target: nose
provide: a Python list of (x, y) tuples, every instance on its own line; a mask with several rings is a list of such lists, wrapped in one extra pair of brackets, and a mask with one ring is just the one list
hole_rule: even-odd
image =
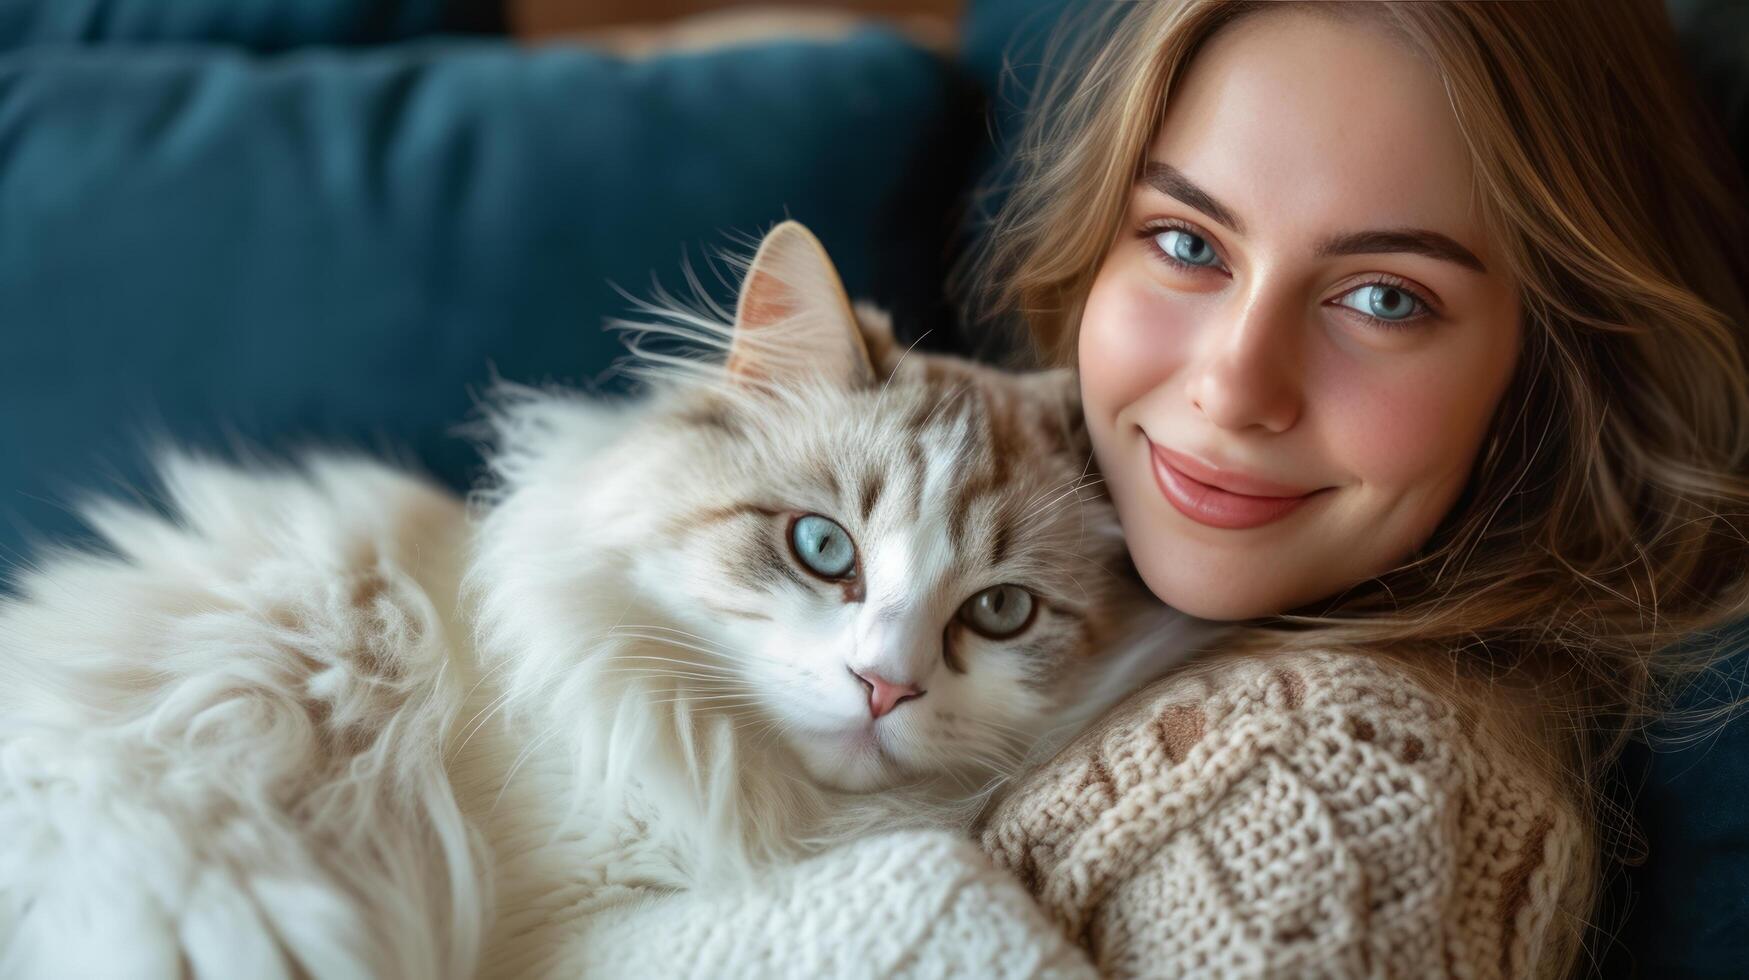
[(908, 700), (919, 698), (926, 692), (915, 684), (896, 684), (871, 671), (859, 672), (852, 668), (851, 673), (868, 689), (869, 699), (869, 708), (872, 718), (877, 719), (890, 712), (900, 704)]
[(1215, 425), (1234, 431), (1257, 425), (1273, 433), (1285, 432), (1297, 422), (1303, 403), (1300, 319), (1285, 302), (1272, 305), (1263, 297), (1252, 297), (1229, 324), (1212, 329), (1190, 382), (1189, 391), (1194, 406)]

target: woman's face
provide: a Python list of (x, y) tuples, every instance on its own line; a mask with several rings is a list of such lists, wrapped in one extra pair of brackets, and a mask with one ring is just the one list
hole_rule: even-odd
[(1138, 570), (1159, 598), (1193, 615), (1228, 620), (1279, 612), (1328, 596), (1398, 565), (1427, 539), (1460, 493), (1516, 361), (1521, 336), (1516, 290), (1488, 249), (1473, 198), (1467, 153), (1437, 75), (1408, 48), (1373, 25), (1281, 10), (1247, 18), (1213, 37), (1176, 86), (1125, 219), (1088, 295), (1078, 339), (1083, 396), (1094, 446)]

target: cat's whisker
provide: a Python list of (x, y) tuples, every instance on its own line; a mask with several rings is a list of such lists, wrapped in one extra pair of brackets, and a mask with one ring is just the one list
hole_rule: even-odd
[(1081, 582), (1077, 576), (1062, 567), (1054, 570), (1067, 578), (1075, 587), (1079, 593), (1082, 601), (1086, 604), (1092, 604), (1092, 599), (1090, 594), (1086, 588)]
[[(621, 630), (617, 637), (634, 641), (641, 641), (668, 646), (677, 646), (681, 649), (693, 649), (699, 653), (706, 653), (716, 660), (732, 663), (735, 657), (731, 651), (723, 651), (682, 639), (659, 634), (639, 634), (630, 630)], [(640, 651), (641, 647), (636, 644), (624, 644), (623, 649), (627, 651)], [(628, 653), (628, 656), (657, 656), (644, 653)], [(680, 644), (691, 644), (691, 646), (680, 646)]]
[(1028, 510), (1044, 498), (1081, 481), (1087, 479), (1089, 475), (1085, 469), (1080, 474), (1067, 480), (1044, 487), (1031, 494), (1022, 505), (1022, 511)]
[[(988, 744), (988, 739), (973, 735), (955, 743), (952, 747), (950, 758), (960, 758), (978, 754), (1009, 756), (1021, 751), (1019, 747), (1011, 744), (1006, 740), (998, 741), (994, 744)], [(999, 734), (999, 738), (1006, 738)]]
[(737, 671), (716, 669), (713, 665), (701, 665), (688, 661), (663, 658), (616, 657), (599, 665), (589, 665), (591, 669), (601, 673), (628, 672), (641, 672), (653, 676), (683, 676), (716, 679), (726, 682), (737, 682), (743, 680), (743, 675)]
[(647, 661), (677, 664), (689, 670), (683, 671), (659, 667), (640, 667), (623, 663), (618, 667), (602, 668), (601, 673), (644, 671), (651, 677), (678, 676), (701, 680), (714, 680), (726, 684), (737, 684), (753, 689), (779, 688), (803, 686), (799, 679), (780, 675), (755, 681), (734, 668), (645, 655), (617, 655), (616, 661)]
[(646, 630), (677, 634), (681, 636), (720, 648), (726, 653), (732, 652), (708, 637), (670, 626), (659, 624), (616, 624), (609, 632), (626, 632)]
[[(608, 669), (599, 672), (605, 676), (615, 676), (648, 682), (653, 685), (665, 689), (682, 687), (709, 691), (740, 691), (752, 694), (756, 693), (756, 689), (719, 678), (701, 675), (689, 675), (638, 668), (627, 668), (618, 670)], [(687, 684), (672, 683), (678, 681), (691, 682)]]
[(758, 738), (757, 750), (763, 753), (769, 750), (774, 742), (781, 737), (778, 729), (773, 725), (762, 720), (756, 719), (757, 723), (752, 726), (752, 734)]
[(1024, 515), (1018, 523), (1027, 524), (1047, 516), (1057, 507), (1072, 499), (1079, 501), (1079, 492), (1104, 482), (1103, 478), (1095, 477), (1063, 490), (1044, 504), (1038, 506)]
[(743, 688), (699, 686), (700, 687), (678, 687), (664, 691), (653, 691), (648, 694), (650, 698), (664, 697), (673, 700), (690, 700), (705, 703), (735, 700), (757, 707), (765, 703), (766, 697), (765, 693), (753, 689)]
[(753, 704), (740, 706), (732, 705), (721, 706), (717, 713), (719, 717), (735, 720), (741, 720), (758, 717), (760, 713), (760, 704)]
[(951, 767), (944, 767), (940, 771), (953, 781), (961, 790), (969, 793), (973, 791), (973, 787), (966, 782), (965, 778)]
[(627, 628), (622, 634), (651, 642), (667, 644), (688, 649), (707, 654), (727, 663), (734, 663), (744, 658), (741, 652), (709, 638), (681, 631), (650, 633), (639, 633)]
[(893, 379), (897, 375), (905, 360), (911, 352), (931, 331), (926, 330), (908, 345), (894, 364), (881, 388), (881, 395), (885, 395)]
[(959, 764), (973, 764), (989, 770), (993, 773), (1013, 771), (1024, 757), (1024, 753), (1018, 750), (974, 745), (956, 745), (952, 758), (941, 760), (948, 765)]
[(549, 728), (537, 738), (531, 740), (529, 744), (517, 757), (504, 777), (503, 782), (498, 794), (495, 798), (489, 813), (495, 813), (519, 768), (528, 761), (536, 750), (547, 741), (559, 734), (559, 730), (556, 726)]
[[(517, 689), (511, 688), (501, 692), (490, 700), (460, 727), (465, 731), (460, 743), (445, 751), (454, 754), (460, 754), (478, 733), (491, 722), (493, 717), (503, 711), (517, 696)], [(574, 668), (568, 666), (548, 673), (548, 678), (562, 676)], [(508, 665), (508, 661), (495, 665), (488, 673), (499, 670)], [(469, 692), (476, 691), (485, 678), (483, 676), (481, 682), (477, 682)]]
[[(629, 662), (649, 662), (655, 664), (671, 664), (695, 673), (731, 678), (740, 676), (738, 672), (730, 668), (678, 659), (638, 655), (621, 655), (614, 658), (615, 663), (625, 664)], [(642, 669), (658, 672), (666, 669), (664, 667), (653, 666)]]
[(637, 684), (636, 693), (647, 695), (670, 693), (678, 696), (690, 693), (738, 693), (756, 697), (758, 691), (747, 686), (721, 682), (716, 679), (707, 677), (691, 677), (661, 673), (637, 673), (629, 672), (616, 672), (620, 679), (628, 679)]
[[(1081, 500), (1079, 493), (1087, 486), (1072, 486), (1058, 489), (1048, 497), (1042, 497), (1030, 506), (1017, 520), (1017, 524), (1024, 526), (1042, 526), (1048, 518), (1052, 517), (1054, 511), (1069, 502), (1077, 502)], [(1060, 530), (1052, 529), (1052, 535), (1061, 534)]]
[(1060, 555), (1072, 561), (1091, 566), (1109, 576), (1116, 577), (1116, 573), (1106, 566), (1106, 564), (1083, 553), (1072, 549), (1053, 547), (1047, 544), (1035, 544), (1028, 547), (1028, 552), (1034, 554), (1051, 554)]
[[(1035, 737), (1034, 733), (1004, 725), (998, 721), (988, 721), (988, 719), (979, 719), (977, 728), (983, 728), (1005, 742), (1029, 742)], [(975, 733), (970, 737), (977, 737)]]
[(755, 718), (757, 724), (752, 726), (753, 734), (759, 737), (758, 750), (763, 751), (769, 748), (772, 742), (782, 737), (784, 733), (781, 720), (762, 713)]
[(732, 659), (729, 653), (687, 640), (665, 635), (625, 631), (619, 631), (616, 636), (671, 646), (680, 649), (689, 650), (715, 658)]
[(779, 718), (775, 720), (775, 728), (778, 738), (787, 739), (794, 737), (797, 732), (801, 730), (799, 724), (788, 720)]
[(514, 662), (508, 658), (503, 658), (482, 671), (479, 676), (466, 692), (466, 698), (470, 698), (477, 692), (480, 687), (497, 674), (510, 666)]
[(731, 701), (746, 705), (755, 706), (761, 703), (761, 699), (755, 695), (742, 695), (729, 694), (725, 695), (709, 695), (705, 696), (685, 695), (647, 700), (643, 703), (653, 706), (688, 703), (709, 704)]
[[(1002, 761), (973, 756), (962, 759), (954, 760), (952, 764), (944, 766), (942, 770), (954, 776), (962, 789), (970, 795), (975, 795), (984, 791), (990, 782), (1013, 769), (1012, 764)], [(975, 774), (962, 772), (962, 770), (974, 770)]]
[(741, 676), (743, 671), (733, 666), (712, 661), (708, 659), (680, 657), (665, 657), (653, 654), (619, 652), (612, 657), (614, 663), (635, 663), (652, 665), (651, 669), (660, 670), (667, 666), (723, 676)]
[(987, 728), (1009, 733), (1026, 738), (1032, 737), (1032, 731), (1020, 728), (994, 718), (980, 718), (967, 727), (974, 729)]
[(450, 752), (458, 756), (467, 746), (478, 732), (491, 722), (493, 716), (497, 714), (509, 704), (514, 695), (512, 691), (505, 691), (494, 698), (483, 707), (463, 726), (467, 731), (461, 742)]
[(962, 393), (970, 388), (972, 382), (968, 380), (949, 387), (942, 391), (937, 397), (936, 402), (928, 416), (916, 428), (921, 431), (929, 428), (931, 424), (944, 407), (956, 401)]
[(652, 635), (624, 632), (619, 635), (630, 636), (652, 642), (661, 643), (713, 656), (725, 656), (724, 652), (697, 645), (683, 640), (657, 635)]

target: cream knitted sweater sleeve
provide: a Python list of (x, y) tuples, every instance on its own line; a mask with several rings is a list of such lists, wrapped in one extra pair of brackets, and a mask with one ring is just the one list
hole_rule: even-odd
[(945, 831), (903, 831), (867, 838), (778, 871), (740, 889), (657, 896), (592, 917), (569, 946), (570, 955), (547, 974), (589, 977), (598, 980), (674, 978), (771, 980), (837, 978), (876, 980), (971, 977), (1022, 980), (1098, 980), (1085, 955), (1052, 927), (1012, 876), (997, 868), (971, 842)]
[(1573, 807), (1507, 743), (1464, 721), (1450, 704), (1391, 666), (1355, 655), (1316, 654), (1230, 661), (1163, 680), (1122, 705), (1021, 785), (985, 823), (984, 850), (1023, 881), (1066, 935), (1086, 948), (1103, 974), (1119, 976), (1547, 976), (1564, 971), (1591, 898), (1590, 831)]

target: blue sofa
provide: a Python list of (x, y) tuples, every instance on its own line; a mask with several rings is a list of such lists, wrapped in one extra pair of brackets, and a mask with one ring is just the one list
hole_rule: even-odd
[[(308, 444), (350, 444), (389, 454), (463, 489), (477, 477), (475, 447), (456, 433), (491, 377), (614, 387), (618, 341), (602, 325), (653, 288), (730, 296), (716, 249), (741, 246), (783, 216), (801, 219), (823, 238), (853, 292), (894, 309), (902, 336), (938, 348), (963, 348), (941, 286), (962, 237), (966, 190), (1000, 155), (1062, 2), (975, 0), (967, 5), (960, 58), (948, 60), (878, 26), (832, 42), (780, 42), (628, 62), (575, 46), (520, 47), (503, 36), (499, 8), (481, 0), (0, 0), (0, 569), (79, 531), (67, 501), (141, 483), (145, 446), (157, 440), (283, 454)], [(1621, 765), (1619, 794), (1641, 817), (1649, 859), (1613, 883), (1594, 957), (1606, 975), (1734, 976), (1749, 957), (1749, 723), (1678, 751), (1637, 747)], [(1740, 154), (1749, 151), (1749, 3), (1672, 0), (1670, 7)], [(1694, 698), (1744, 689), (1749, 653)], [(1009, 94), (989, 102), (1007, 65)]]

